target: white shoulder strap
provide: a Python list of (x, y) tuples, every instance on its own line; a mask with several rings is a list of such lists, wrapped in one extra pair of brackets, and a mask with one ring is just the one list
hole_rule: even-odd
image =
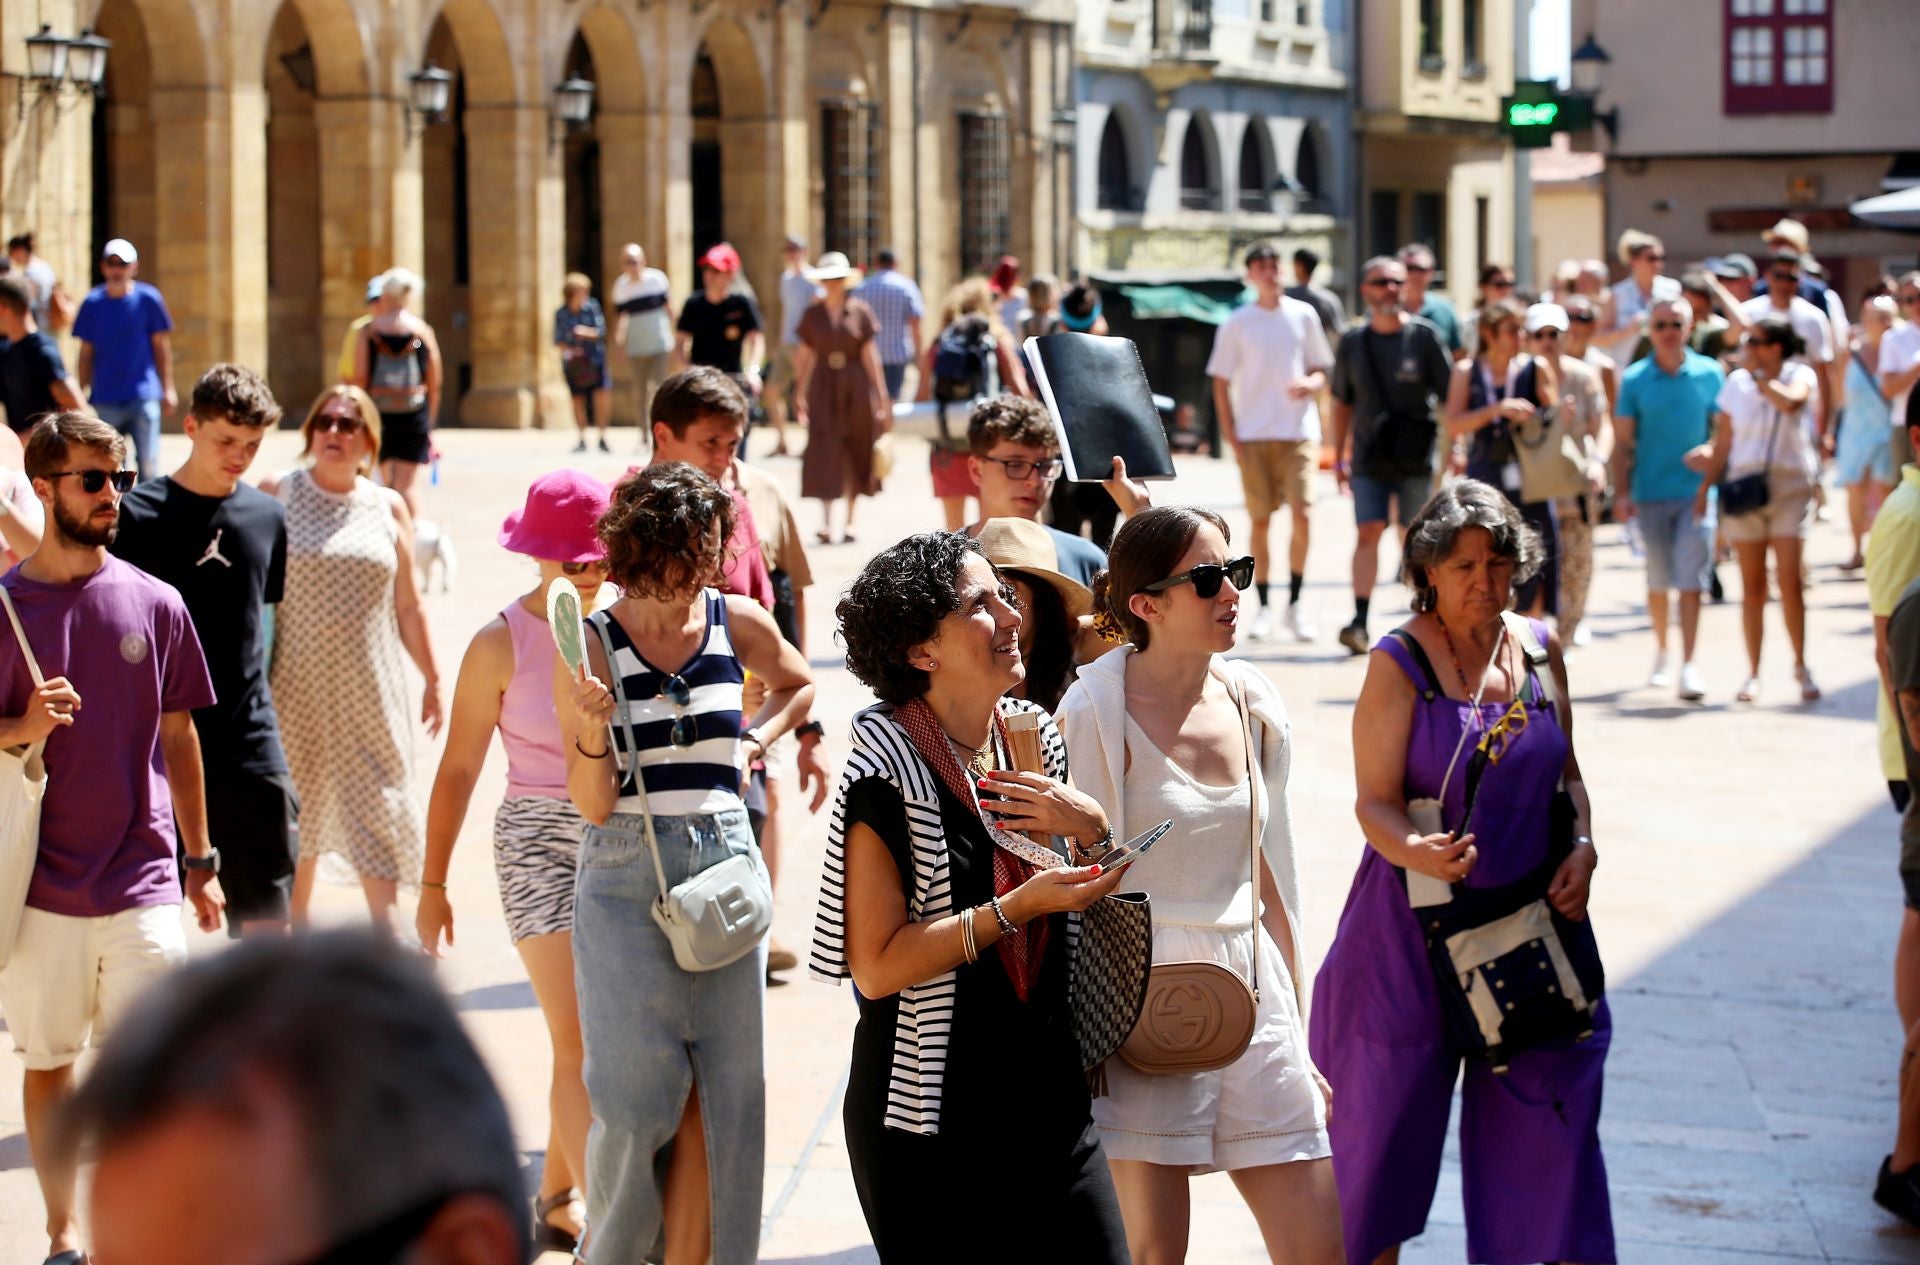
[(36, 687), (44, 685), (44, 677), (22, 625), (10, 595), (4, 585), (0, 585), (0, 604), (4, 604), (8, 619), (22, 652)]
[(610, 635), (607, 625), (614, 617), (610, 611), (597, 613), (586, 621), (596, 632), (602, 646), (615, 703), (615, 715), (626, 737), (631, 767), (622, 766), (620, 751), (609, 724), (607, 736), (609, 751), (622, 782), (628, 771), (632, 774), (636, 795), (640, 802), (645, 835), (658, 882), (657, 901), (664, 902), (669, 889), (663, 869), (654, 825), (644, 785), (644, 771), (640, 765), (640, 753)]

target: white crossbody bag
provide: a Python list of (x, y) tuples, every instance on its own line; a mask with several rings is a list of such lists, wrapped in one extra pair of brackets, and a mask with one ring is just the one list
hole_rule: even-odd
[[(638, 747), (611, 641), (603, 621), (589, 620), (601, 642), (616, 703), (616, 714), (626, 735), (636, 795), (640, 798), (646, 843), (656, 871), (659, 893), (650, 912), (671, 945), (678, 966), (689, 972), (705, 972), (728, 966), (753, 951), (770, 930), (773, 916), (771, 880), (757, 849), (730, 857), (668, 888), (638, 757)], [(609, 731), (609, 747), (623, 782), (628, 769), (621, 764), (618, 745)]]
[[(0, 968), (11, 958), (23, 918), (28, 891), (37, 860), (41, 808), (47, 785), (47, 775), (43, 758), (46, 738), (24, 747), (0, 750)], [(37, 690), (45, 681), (8, 592), (0, 585), (0, 599)]]

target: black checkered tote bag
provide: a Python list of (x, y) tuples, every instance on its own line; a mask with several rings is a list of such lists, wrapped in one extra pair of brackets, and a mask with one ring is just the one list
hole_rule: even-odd
[(1145, 893), (1117, 893), (1098, 900), (1080, 915), (1080, 929), (1072, 985), (1073, 1028), (1084, 1070), (1093, 1071), (1120, 1047), (1137, 1023), (1143, 1008), (1152, 962), (1152, 923), (1149, 898)]

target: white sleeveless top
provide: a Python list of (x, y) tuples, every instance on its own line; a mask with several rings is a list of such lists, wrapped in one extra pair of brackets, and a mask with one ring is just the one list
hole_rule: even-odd
[[(1130, 765), (1124, 779), (1124, 815), (1130, 828), (1141, 831), (1170, 817), (1175, 824), (1172, 830), (1127, 871), (1119, 890), (1149, 893), (1154, 924), (1245, 930), (1251, 917), (1249, 793), (1255, 793), (1244, 776), (1232, 786), (1214, 786), (1197, 781), (1164, 754), (1129, 715), (1126, 722)], [(1263, 788), (1259, 788), (1262, 826), (1268, 808)]]

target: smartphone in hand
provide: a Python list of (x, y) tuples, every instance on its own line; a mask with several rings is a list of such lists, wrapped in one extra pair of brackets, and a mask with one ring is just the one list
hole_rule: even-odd
[(1138, 860), (1173, 828), (1173, 819), (1167, 819), (1147, 831), (1135, 836), (1118, 847), (1111, 850), (1097, 860), (1103, 873), (1122, 868)]

